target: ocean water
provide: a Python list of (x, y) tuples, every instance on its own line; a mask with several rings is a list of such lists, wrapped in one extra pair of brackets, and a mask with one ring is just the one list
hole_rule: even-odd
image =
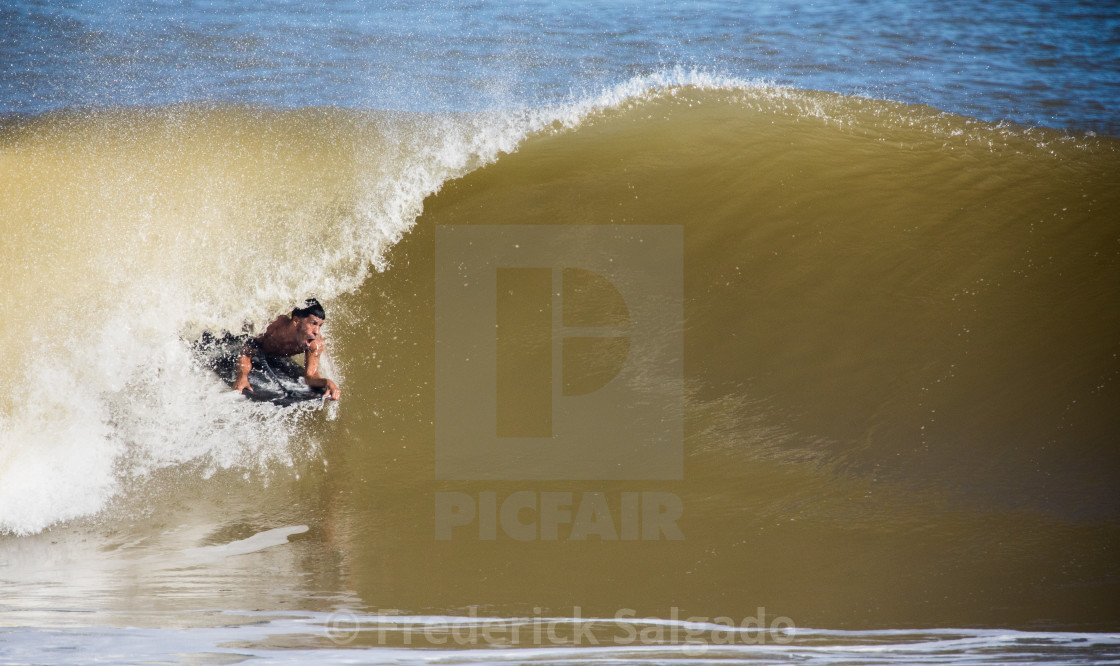
[[(0, 663), (418, 663), (789, 663), (1112, 663), (1120, 661), (1120, 500), (1115, 483), (1120, 466), (1120, 14), (1104, 3), (623, 3), (241, 3), (165, 2), (16, 2), (0, 6), (0, 333), (16, 376), (0, 392)], [(342, 401), (282, 409), (235, 396), (190, 350), (203, 333), (262, 327), (310, 294), (327, 307), (325, 372), (343, 387)]]

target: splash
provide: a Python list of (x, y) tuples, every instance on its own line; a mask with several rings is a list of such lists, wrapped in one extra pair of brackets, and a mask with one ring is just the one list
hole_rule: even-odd
[[(0, 390), (0, 532), (34, 533), (58, 522), (96, 513), (135, 479), (165, 467), (192, 462), (205, 474), (235, 466), (263, 469), (314, 453), (315, 442), (304, 426), (317, 417), (300, 410), (281, 411), (239, 399), (192, 359), (188, 344), (205, 330), (258, 328), (310, 294), (326, 302), (359, 289), (371, 272), (389, 268), (388, 250), (407, 233), (423, 210), (423, 201), (448, 182), (518, 149), (528, 137), (566, 132), (648, 106), (651, 113), (673, 114), (710, 100), (709, 91), (745, 111), (790, 122), (808, 118), (855, 133), (879, 133), (885, 140), (896, 127), (923, 128), (933, 146), (960, 133), (976, 132), (977, 141), (1023, 144), (1013, 129), (997, 130), (927, 109), (791, 89), (694, 70), (675, 69), (643, 76), (545, 108), (466, 114), (422, 114), (310, 108), (283, 111), (235, 106), (188, 105), (143, 109), (59, 113), (0, 125), (0, 206), (8, 229), (0, 253), (0, 279), (8, 288), (1, 297), (0, 338), (26, 368), (26, 376)], [(336, 358), (329, 372), (343, 377), (347, 363)]]

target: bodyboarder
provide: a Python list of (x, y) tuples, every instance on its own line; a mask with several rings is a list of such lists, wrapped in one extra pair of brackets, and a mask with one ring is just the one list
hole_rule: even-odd
[(236, 375), (233, 389), (240, 393), (246, 389), (253, 391), (248, 380), (254, 357), (288, 357), (301, 353), (305, 355), (303, 379), (309, 387), (324, 389), (325, 396), (332, 400), (340, 400), (340, 389), (334, 382), (319, 375), (319, 362), (324, 349), (324, 342), (320, 329), (325, 319), (325, 311), (316, 299), (310, 297), (299, 307), (293, 309), (290, 315), (281, 315), (268, 325), (264, 333), (246, 341), (237, 360)]

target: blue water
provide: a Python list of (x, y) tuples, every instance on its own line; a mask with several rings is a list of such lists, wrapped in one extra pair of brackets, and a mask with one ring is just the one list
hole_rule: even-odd
[(314, 3), (274, 0), (241, 3), (224, 0), (73, 0), (66, 2), (17, 0), (0, 8), (0, 113), (34, 114), (56, 109), (210, 101), (271, 105), (430, 110), (464, 110), (532, 106), (559, 101), (645, 73), (678, 67), (788, 86), (917, 103), (976, 118), (1120, 135), (1120, 12), (1114, 3), (1049, 1), (911, 3), (894, 0), (609, 2), (568, 1), (364, 3), (354, 0)]

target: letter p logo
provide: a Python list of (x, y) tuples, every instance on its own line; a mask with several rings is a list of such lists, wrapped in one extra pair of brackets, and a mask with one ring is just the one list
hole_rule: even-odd
[(441, 226), (436, 231), (436, 477), (442, 479), (672, 479), (681, 477), (683, 428), (682, 405), (682, 232), (679, 226)]
[[(558, 270), (562, 287), (555, 289), (553, 268), (497, 268), (497, 350), (497, 437), (551, 437), (554, 393), (553, 348), (555, 344), (553, 310), (554, 294), (559, 294), (560, 322), (564, 330), (560, 350), (561, 396), (588, 395), (602, 388), (620, 373), (629, 353), (629, 310), (617, 289), (605, 277), (586, 269), (569, 267)], [(604, 335), (595, 335), (596, 329), (603, 330)]]

